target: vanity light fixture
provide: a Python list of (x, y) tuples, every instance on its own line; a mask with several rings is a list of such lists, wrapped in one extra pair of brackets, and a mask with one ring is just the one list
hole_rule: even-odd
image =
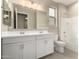
[(27, 7), (31, 9), (38, 10), (43, 10), (42, 6), (38, 3), (35, 2), (31, 0), (21, 0), (20, 3), (22, 6)]
[(31, 9), (36, 9), (37, 8), (39, 4), (36, 3), (31, 0), (28, 1), (28, 7), (26, 3), (26, 6)]
[(30, 0), (31, 4), (31, 9), (38, 10), (42, 11), (43, 10), (42, 6), (38, 3), (36, 3), (31, 0)]

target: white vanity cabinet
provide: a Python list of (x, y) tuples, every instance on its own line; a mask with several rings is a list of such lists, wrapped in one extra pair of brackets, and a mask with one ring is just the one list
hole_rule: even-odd
[(49, 35), (39, 35), (41, 36), (37, 36), (37, 58), (43, 57), (50, 54), (54, 52), (54, 44), (53, 37)]
[(54, 51), (54, 43), (53, 38), (49, 37), (51, 38), (46, 39), (46, 44), (45, 42), (46, 46), (46, 50), (45, 54), (48, 55), (53, 53)]
[(36, 59), (35, 54), (35, 41), (29, 41), (24, 43), (23, 55), (23, 59)]
[(3, 45), (2, 50), (2, 59), (20, 59), (20, 48), (19, 44), (6, 44), (8, 45)]
[(45, 39), (41, 39), (39, 40), (38, 38), (37, 43), (37, 58), (39, 58), (45, 56)]
[[(30, 37), (32, 36), (29, 37), (25, 36), (27, 37), (23, 37), (17, 38), (19, 37), (15, 38), (8, 38), (4, 39), (6, 38), (2, 39), (4, 42), (1, 44), (3, 45), (2, 48), (2, 59), (35, 59), (35, 37)], [(11, 41), (9, 42), (10, 41), (6, 42), (4, 41), (6, 40), (10, 40), (8, 39), (12, 40), (13, 41), (12, 43)], [(13, 40), (15, 40), (16, 38), (16, 41), (14, 41)]]
[(34, 35), (22, 36), (14, 37), (10, 37), (6, 38), (8, 37), (2, 39), (2, 59), (37, 59), (41, 57), (43, 57), (47, 55), (52, 54), (54, 51), (54, 42), (53, 35), (51, 34), (42, 34), (38, 35)]

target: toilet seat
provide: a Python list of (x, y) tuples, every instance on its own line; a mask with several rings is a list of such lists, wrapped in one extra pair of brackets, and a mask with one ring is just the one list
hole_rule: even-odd
[(65, 44), (65, 42), (61, 41), (55, 41), (56, 45), (60, 46), (64, 46)]
[(57, 43), (64, 44), (64, 42), (62, 41), (56, 41)]

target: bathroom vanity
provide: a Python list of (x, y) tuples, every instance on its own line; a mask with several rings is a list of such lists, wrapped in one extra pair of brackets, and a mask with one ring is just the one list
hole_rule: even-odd
[[(16, 33), (15, 31), (16, 34), (14, 36), (14, 31), (12, 36), (12, 34), (10, 35), (7, 34), (7, 35), (3, 33), (1, 33), (5, 35), (2, 35), (2, 59), (37, 59), (45, 56), (53, 53), (54, 51), (54, 43), (55, 35), (51, 33), (29, 33), (25, 34), (27, 33), (22, 34), (24, 33), (18, 34), (19, 32)], [(17, 37), (16, 35), (17, 33)]]
[[(29, 8), (29, 4), (28, 6), (23, 6), (24, 3), (21, 4), (18, 4), (20, 3), (15, 1), (17, 0), (3, 0), (3, 4), (4, 2), (2, 9), (3, 13), (2, 24), (2, 37), (1, 41), (2, 45), (1, 44), (2, 48), (2, 59), (37, 59), (48, 55), (53, 53), (54, 51), (54, 39), (56, 39), (56, 34), (52, 33), (41, 32), (40, 30), (44, 30), (49, 31), (49, 28), (51, 32), (51, 30), (57, 30), (53, 28), (56, 28), (54, 27), (58, 28), (56, 27), (57, 23), (57, 19), (56, 14), (52, 16), (50, 15), (49, 15), (48, 11), (49, 13), (49, 9), (48, 7), (46, 11), (42, 9), (43, 10), (37, 10), (43, 7), (42, 6), (37, 4), (34, 4), (39, 6), (38, 9)], [(52, 8), (52, 11), (53, 9), (56, 13), (56, 8)], [(23, 1), (28, 2), (24, 0), (23, 0)], [(31, 2), (30, 0), (28, 1), (30, 2)], [(26, 2), (25, 5), (26, 4), (27, 4)], [(52, 31), (54, 32), (56, 31)], [(36, 31), (33, 31), (34, 30)]]

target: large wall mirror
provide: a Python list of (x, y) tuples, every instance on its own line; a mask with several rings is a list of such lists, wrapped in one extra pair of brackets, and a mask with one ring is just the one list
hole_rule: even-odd
[[(10, 30), (23, 29), (48, 29), (49, 23), (49, 18), (51, 21), (52, 17), (54, 19), (54, 17), (49, 16), (52, 14), (48, 14), (48, 12), (41, 11), (34, 9), (29, 6), (30, 7), (27, 7), (23, 5), (19, 4), (20, 3), (16, 1), (18, 0), (12, 0), (14, 1), (10, 0), (3, 0), (3, 24), (7, 25), (9, 29)], [(32, 4), (34, 3), (32, 2), (31, 2)], [(52, 21), (54, 22), (56, 21)]]

